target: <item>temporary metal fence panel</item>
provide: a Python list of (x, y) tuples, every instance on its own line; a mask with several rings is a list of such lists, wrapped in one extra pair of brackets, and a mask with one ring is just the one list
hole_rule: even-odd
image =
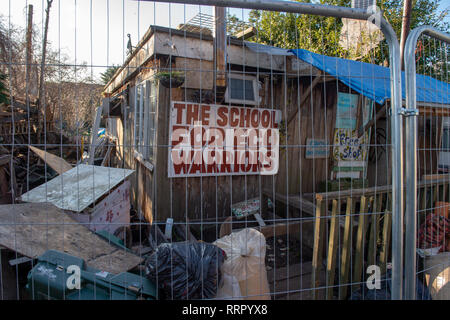
[[(411, 31), (405, 45), (405, 70), (406, 106), (403, 110), (406, 116), (405, 125), (405, 158), (405, 174), (406, 178), (405, 201), (405, 299), (416, 299), (416, 277), (430, 276), (436, 268), (444, 271), (437, 273), (441, 280), (433, 283), (435, 275), (427, 280), (434, 298), (449, 299), (448, 295), (438, 293), (440, 286), (444, 287), (448, 279), (448, 273), (450, 257), (445, 258), (439, 263), (431, 262), (438, 257), (437, 253), (447, 251), (448, 235), (449, 230), (448, 221), (449, 181), (447, 159), (448, 140), (447, 119), (450, 101), (449, 80), (449, 51), (450, 35), (430, 26), (421, 26)], [(418, 175), (420, 180), (435, 180), (426, 188), (422, 189), (418, 187)], [(425, 97), (419, 93), (426, 88), (429, 102), (424, 101)], [(425, 83), (423, 75), (431, 77), (431, 82)], [(417, 248), (421, 258), (421, 264), (416, 260)]]
[[(25, 43), (18, 27), (10, 21), (17, 2), (9, 1), (9, 19), (1, 21), (0, 39), (6, 48), (0, 59), (7, 101), (0, 105), (0, 192), (1, 298), (6, 299), (111, 299), (115, 298), (212, 299), (403, 299), (403, 169), (403, 136), (402, 118), (409, 110), (402, 108), (400, 52), (396, 33), (377, 8), (359, 9), (296, 2), (260, 0), (200, 1), (107, 1), (102, 4), (88, 0), (71, 3), (46, 1), (42, 10), (42, 36), (33, 35), (33, 11), (26, 1)], [(63, 24), (73, 25), (73, 53), (65, 59), (61, 44)], [(81, 267), (82, 289), (57, 272), (69, 270), (70, 264)], [(52, 39), (59, 39), (57, 50), (49, 42), (46, 59), (41, 58), (47, 26)], [(79, 47), (87, 48), (88, 64), (77, 55)], [(112, 64), (114, 51), (121, 51), (119, 67)], [(417, 188), (432, 188), (431, 182), (418, 182)], [(68, 210), (67, 202), (84, 210)], [(58, 208), (46, 202), (52, 199), (58, 199)], [(105, 37), (106, 49), (97, 54)], [(121, 32), (111, 26), (121, 22)], [(32, 193), (33, 203), (25, 198)], [(406, 239), (408, 253), (411, 239)]]

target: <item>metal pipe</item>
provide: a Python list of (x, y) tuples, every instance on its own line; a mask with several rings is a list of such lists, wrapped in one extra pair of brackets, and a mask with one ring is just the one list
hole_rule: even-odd
[(226, 65), (227, 67), (226, 58), (226, 15), (224, 7), (215, 7), (214, 10), (215, 25), (214, 42), (214, 69), (215, 73), (214, 82), (214, 91), (217, 95), (217, 87), (226, 87)]
[[(415, 300), (416, 288), (416, 257), (417, 207), (417, 141), (417, 116), (409, 116), (406, 120), (405, 125), (405, 129), (408, 133), (405, 138), (405, 146), (406, 160), (408, 164), (405, 169), (406, 181), (406, 197), (405, 220), (405, 299)], [(406, 41), (404, 61), (405, 67), (406, 105), (407, 110), (415, 111), (417, 107), (416, 94), (416, 69), (415, 50), (417, 46), (417, 42), (421, 34), (426, 34), (439, 40), (450, 43), (450, 35), (442, 32), (430, 26), (421, 26), (411, 31)]]
[(411, 0), (404, 0), (403, 7), (403, 12), (402, 25), (400, 41), (400, 52), (401, 66), (402, 71), (404, 69), (404, 65), (403, 61), (404, 59), (404, 55), (405, 43), (409, 33), (410, 29), (410, 21), (412, 5)]
[[(227, 7), (296, 13), (362, 20), (367, 20), (379, 25), (389, 45), (390, 65), (391, 103), (391, 131), (392, 173), (392, 274), (392, 288), (391, 299), (396, 300), (402, 299), (403, 263), (403, 178), (402, 171), (403, 165), (402, 142), (402, 132), (401, 109), (402, 105), (401, 78), (400, 48), (396, 34), (392, 27), (383, 17), (380, 12), (375, 12), (371, 9), (367, 10), (353, 8), (287, 1), (263, 0), (171, 0), (172, 3)], [(166, 0), (156, 0), (153, 2), (169, 2)]]

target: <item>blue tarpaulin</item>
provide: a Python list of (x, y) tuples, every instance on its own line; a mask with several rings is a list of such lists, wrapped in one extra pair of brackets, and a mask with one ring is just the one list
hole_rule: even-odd
[[(390, 70), (389, 68), (368, 63), (327, 56), (318, 54), (302, 49), (289, 50), (300, 59), (333, 76), (354, 90), (380, 104), (384, 103), (386, 99), (390, 99), (391, 94), (390, 81)], [(416, 80), (417, 94), (416, 98), (418, 102), (441, 104), (450, 104), (450, 89), (449, 84), (431, 77), (418, 74)], [(404, 72), (402, 72), (402, 94), (404, 100), (405, 98), (405, 83)]]

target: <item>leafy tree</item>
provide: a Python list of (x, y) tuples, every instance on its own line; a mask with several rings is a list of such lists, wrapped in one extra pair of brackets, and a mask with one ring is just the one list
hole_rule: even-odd
[[(81, 121), (91, 124), (93, 110), (99, 103), (103, 86), (93, 82), (90, 76), (85, 62), (75, 66), (68, 56), (58, 50), (53, 49), (50, 41), (47, 45), (45, 68), (44, 68), (46, 117), (47, 121), (56, 120), (66, 122), (69, 129), (75, 130)], [(6, 94), (9, 98), (9, 89), (11, 90), (11, 95), (19, 100), (25, 100), (27, 92), (31, 102), (37, 101), (38, 93), (39, 74), (41, 69), (42, 45), (41, 33), (36, 25), (33, 26), (32, 53), (31, 60), (29, 61), (30, 73), (28, 83), (26, 79), (26, 54), (25, 29), (10, 23), (6, 17), (0, 14), (0, 75), (4, 73), (11, 85)]]
[(250, 26), (249, 23), (247, 23), (241, 20), (235, 15), (227, 14), (227, 33), (231, 35), (234, 35), (246, 29)]
[[(258, 31), (257, 35), (252, 38), (256, 42), (284, 48), (302, 48), (310, 50), (317, 53), (336, 56), (341, 55), (343, 50), (339, 45), (339, 32), (342, 26), (341, 20), (336, 18), (311, 15), (265, 11), (252, 10), (249, 14), (249, 23), (253, 25)], [(351, 0), (321, 0), (321, 4), (326, 4), (338, 6), (350, 6)], [(315, 3), (318, 1), (304, 0), (305, 3)]]
[[(249, 23), (255, 27), (258, 31), (257, 35), (253, 37), (252, 41), (284, 48), (303, 48), (316, 53), (340, 57), (349, 57), (350, 53), (339, 45), (340, 33), (343, 25), (340, 18), (277, 12), (252, 10), (249, 14)], [(421, 25), (431, 25), (446, 32), (450, 31), (449, 24), (443, 20), (443, 15), (438, 13), (439, 0), (413, 0), (411, 19), (411, 29)], [(403, 1), (395, 0), (378, 0), (377, 4), (386, 19), (392, 26), (400, 38), (402, 19)], [(382, 65), (388, 56), (388, 48), (384, 40), (369, 55), (361, 58), (362, 61), (371, 62)], [(427, 55), (426, 61), (422, 61), (422, 66), (429, 66), (446, 55), (442, 48), (432, 47), (429, 52), (435, 51), (431, 58)], [(350, 7), (351, 0), (319, 0), (321, 4)], [(421, 44), (426, 48), (433, 45), (426, 41)], [(317, 3), (316, 0), (303, 0), (298, 2)], [(420, 71), (424, 72), (424, 67), (419, 67)]]
[[(425, 36), (420, 39), (416, 52), (417, 68), (418, 73), (434, 76), (439, 80), (448, 81), (449, 69), (448, 64), (442, 64), (442, 60), (448, 60), (450, 53), (450, 46), (444, 46), (439, 42)], [(413, 0), (412, 7), (410, 24), (411, 30), (422, 25), (430, 25), (444, 32), (450, 32), (450, 24), (443, 19), (448, 13), (448, 9), (440, 14), (438, 11), (440, 0)], [(402, 25), (403, 1), (393, 0), (378, 0), (377, 4), (383, 12), (385, 19), (391, 24), (399, 40)], [(387, 57), (388, 53), (387, 46), (383, 46), (383, 50), (378, 50), (374, 52), (376, 61), (380, 61), (382, 56)]]
[(114, 65), (109, 67), (108, 67), (106, 71), (100, 74), (101, 79), (102, 83), (106, 85), (111, 79), (115, 73), (119, 68), (119, 66)]

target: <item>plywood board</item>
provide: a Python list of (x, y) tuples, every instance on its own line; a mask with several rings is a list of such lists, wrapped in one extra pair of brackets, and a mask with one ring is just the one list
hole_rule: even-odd
[(87, 208), (91, 204), (117, 185), (134, 172), (133, 170), (106, 167), (81, 164), (44, 184), (37, 187), (26, 193), (21, 196), (21, 201), (37, 203), (49, 202), (62, 209), (80, 212)]
[(115, 274), (129, 270), (141, 263), (142, 259), (135, 255), (111, 244), (71, 218), (61, 210), (51, 204), (39, 203), (29, 203), (25, 204), (0, 205), (0, 245), (30, 258), (36, 258), (48, 250), (53, 249), (84, 259), (89, 266)]

